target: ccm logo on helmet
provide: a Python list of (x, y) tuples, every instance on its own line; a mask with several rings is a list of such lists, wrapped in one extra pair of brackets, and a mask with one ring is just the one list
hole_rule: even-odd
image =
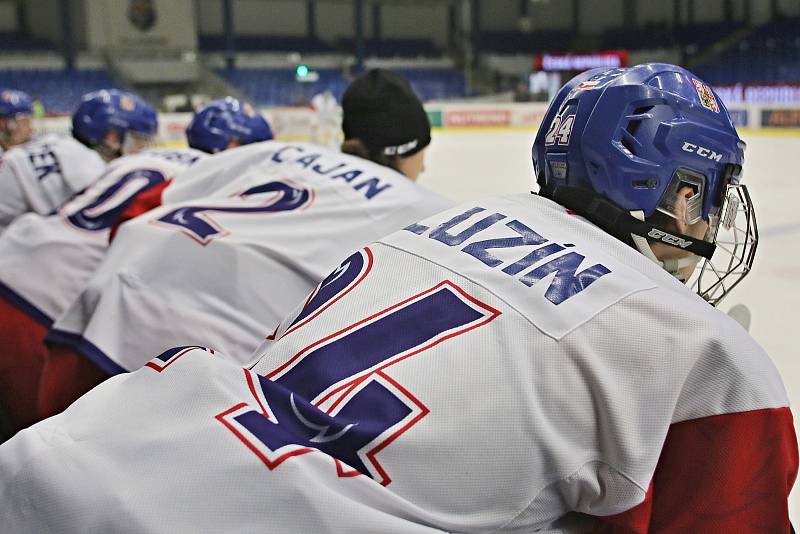
[(692, 244), (692, 241), (685, 240), (681, 238), (665, 232), (654, 228), (648, 232), (648, 236), (654, 239), (660, 240), (668, 244), (680, 247), (681, 248), (686, 248)]
[(684, 142), (681, 150), (691, 153), (695, 153), (700, 156), (718, 162), (720, 162), (722, 158), (722, 154), (716, 153), (715, 151), (693, 144), (689, 142)]

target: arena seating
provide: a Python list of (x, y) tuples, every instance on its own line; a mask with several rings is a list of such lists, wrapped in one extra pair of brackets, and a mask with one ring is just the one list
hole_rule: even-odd
[[(245, 52), (262, 51), (292, 52), (315, 53), (334, 52), (333, 48), (324, 42), (318, 39), (302, 37), (280, 37), (258, 36), (237, 36), (234, 41), (236, 50)], [(224, 35), (207, 34), (198, 36), (198, 43), (200, 51), (224, 51), (227, 47), (227, 42)]]
[(572, 31), (538, 31), (534, 32), (506, 31), (500, 31), (482, 32), (479, 37), (478, 48), (482, 51), (503, 54), (528, 54), (540, 52), (559, 52), (570, 49), (574, 36)]
[(396, 71), (408, 80), (419, 97), (423, 101), (464, 97), (468, 93), (463, 73), (453, 68), (421, 68), (419, 69), (396, 69)]
[(743, 28), (742, 23), (713, 23), (674, 28), (665, 24), (652, 24), (641, 28), (629, 29), (614, 29), (595, 37), (585, 35), (581, 37), (581, 43), (576, 43), (575, 32), (562, 30), (526, 32), (516, 31), (494, 31), (481, 33), (478, 45), (481, 51), (503, 54), (527, 54), (545, 52), (563, 52), (585, 47), (584, 42), (592, 43), (591, 47), (603, 50), (618, 49), (637, 50), (658, 48), (689, 47), (693, 46), (699, 48), (707, 47)]
[(779, 19), (763, 26), (735, 45), (721, 53), (710, 58), (701, 64), (693, 67), (694, 71), (711, 83), (718, 85), (727, 85), (744, 83), (800, 82), (800, 64), (797, 60), (800, 55), (800, 17)]
[(48, 51), (57, 49), (55, 44), (49, 40), (44, 38), (28, 36), (22, 33), (14, 32), (0, 32), (0, 51), (6, 52), (27, 51)]
[[(438, 47), (430, 39), (379, 39), (369, 38), (365, 40), (364, 45), (368, 56), (385, 58), (394, 57), (410, 58), (423, 57), (440, 57), (444, 55), (442, 50)], [(354, 54), (356, 48), (354, 39), (343, 39), (337, 42), (342, 52)]]
[[(342, 39), (336, 42), (336, 47), (332, 46), (317, 38), (297, 37), (237, 36), (234, 42), (235, 50), (245, 52), (265, 51), (280, 52), (301, 51), (306, 54), (339, 52), (351, 54), (355, 52), (355, 39)], [(369, 38), (364, 41), (370, 56), (381, 57), (441, 57), (444, 52), (429, 39), (379, 39)], [(210, 52), (217, 52), (227, 50), (227, 41), (223, 35), (206, 34), (199, 36), (199, 47), (201, 51)]]
[[(320, 75), (316, 82), (300, 82), (296, 80), (294, 71), (290, 69), (259, 69), (241, 68), (232, 70), (224, 69), (217, 71), (220, 76), (243, 93), (259, 106), (307, 105), (314, 94), (329, 90), (340, 100), (348, 82), (337, 69), (312, 69)], [(412, 69), (396, 69), (402, 75), (409, 80), (418, 96), (424, 101), (438, 99), (463, 97), (466, 93), (466, 86), (463, 74), (454, 69), (446, 68), (426, 68)]]
[(313, 95), (329, 89), (340, 100), (347, 83), (338, 71), (334, 69), (314, 69), (319, 75), (319, 79), (315, 82), (304, 83), (296, 81), (294, 71), (290, 69), (248, 68), (223, 69), (216, 72), (227, 82), (241, 91), (257, 105), (268, 106), (307, 105)]
[(652, 24), (636, 29), (617, 29), (605, 32), (603, 35), (600, 47), (604, 49), (616, 49), (621, 48), (633, 50), (680, 47), (684, 49), (691, 47), (702, 49), (708, 47), (742, 29), (743, 23), (726, 23), (697, 24), (690, 26), (682, 26), (674, 27), (664, 24)]
[(0, 70), (0, 87), (6, 87), (24, 91), (33, 97), (37, 97), (42, 101), (48, 114), (60, 114), (71, 113), (79, 102), (82, 95), (93, 90), (118, 87), (112, 78), (103, 70)]
[(605, 32), (602, 37), (600, 48), (607, 49), (622, 49), (633, 50), (657, 48), (670, 48), (676, 46), (677, 44), (672, 27), (665, 24), (650, 24), (641, 28), (619, 29), (613, 31)]

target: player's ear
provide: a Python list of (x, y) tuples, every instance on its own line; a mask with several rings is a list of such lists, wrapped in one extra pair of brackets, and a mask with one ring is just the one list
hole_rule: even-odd
[(121, 150), (122, 146), (122, 141), (117, 131), (113, 130), (109, 130), (103, 137), (103, 144), (108, 148), (113, 151)]
[(688, 208), (688, 200), (697, 193), (695, 189), (688, 185), (683, 185), (678, 190), (676, 194), (675, 207), (677, 217), (673, 220), (676, 226), (677, 232), (684, 234), (688, 233), (689, 226), (686, 221)]
[(227, 143), (226, 149), (236, 148), (237, 147), (242, 146), (241, 140), (237, 138), (232, 138), (228, 144)]

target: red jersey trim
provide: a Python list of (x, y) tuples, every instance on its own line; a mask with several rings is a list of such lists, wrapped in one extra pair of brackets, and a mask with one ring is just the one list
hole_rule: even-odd
[(699, 532), (707, 533), (760, 532), (791, 533), (787, 499), (796, 478), (798, 467), (798, 448), (791, 411), (787, 407), (717, 415), (680, 422), (670, 426), (645, 500), (637, 506), (623, 513), (603, 518), (595, 533), (652, 533)]

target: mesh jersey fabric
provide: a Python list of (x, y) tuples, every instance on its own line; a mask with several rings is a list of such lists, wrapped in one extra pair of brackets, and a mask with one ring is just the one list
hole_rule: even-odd
[(190, 149), (177, 150), (156, 150), (120, 158), (112, 162), (100, 178), (83, 193), (65, 204), (56, 214), (46, 215), (35, 213), (25, 214), (14, 221), (0, 237), (0, 282), (53, 322), (81, 292), (86, 282), (102, 260), (108, 247), (110, 225), (118, 212), (142, 193), (159, 182), (170, 178), (204, 156), (201, 152)]
[[(412, 471), (426, 474), (423, 490), (410, 478), (391, 483), (400, 496), (426, 505), (426, 510), (457, 511), (467, 524), (514, 530), (544, 528), (571, 512), (607, 517), (628, 510), (644, 498), (670, 424), (721, 414), (785, 407), (789, 404), (777, 370), (764, 352), (731, 318), (714, 309), (656, 265), (560, 206), (538, 196), (520, 195), (462, 205), (383, 239), (373, 247), (375, 268), (360, 284), (319, 316), (297, 329), (291, 317), (276, 333), (277, 342), (266, 341), (252, 370), (280, 382), (301, 366), (297, 374), (326, 371), (304, 363), (310, 357), (304, 348), (378, 309), (403, 300), (446, 281), (501, 312), (498, 318), (382, 371), (431, 409), (429, 427), (420, 421), (420, 442), (398, 438), (389, 453), (402, 459), (405, 442), (414, 450)], [(357, 388), (365, 387), (363, 377), (311, 392), (309, 401), (324, 408), (349, 402), (343, 383), (358, 382)], [(533, 252), (553, 244), (565, 245), (551, 257), (539, 257), (531, 272), (512, 269)], [(584, 256), (580, 266), (571, 273), (560, 260), (574, 253)], [(538, 277), (530, 275), (553, 261), (565, 270)], [(521, 245), (521, 234), (533, 229), (542, 241)], [(605, 266), (610, 271), (594, 280), (590, 279), (594, 264)], [(435, 444), (452, 443), (436, 462)], [(561, 301), (550, 289), (559, 287), (569, 296)], [(498, 495), (482, 505), (483, 495)], [(285, 361), (297, 358), (287, 369)]]
[(3, 154), (0, 164), (0, 229), (6, 227), (17, 217), (25, 212), (32, 211), (44, 215), (52, 213), (71, 197), (83, 190), (95, 181), (103, 171), (106, 164), (98, 154), (71, 137), (49, 134), (15, 147)]
[[(247, 359), (266, 334), (319, 282), (347, 251), (365, 244), (418, 219), (452, 205), (449, 201), (414, 184), (396, 171), (356, 157), (307, 144), (290, 144), (270, 141), (233, 149), (208, 159), (176, 177), (163, 194), (164, 206), (121, 226), (107, 256), (83, 292), (56, 323), (47, 339), (74, 346), (110, 373), (139, 368), (154, 354), (176, 345), (199, 344), (212, 346), (239, 362)], [(145, 340), (138, 334), (143, 330), (149, 333)]]
[(62, 413), (21, 433), (0, 449), (0, 496), (9, 503), (0, 516), (13, 531), (57, 526), (63, 532), (115, 530), (136, 532), (245, 531), (267, 527), (282, 532), (590, 532), (597, 524), (591, 516), (610, 516), (634, 508), (646, 498), (669, 428), (704, 418), (786, 409), (788, 403), (781, 380), (767, 355), (734, 321), (712, 308), (657, 267), (586, 222), (545, 199), (523, 195), (465, 204), (411, 225), (347, 257), (254, 353), (252, 364), (243, 370), (209, 349), (178, 348), (167, 351), (136, 372), (111, 378)]

